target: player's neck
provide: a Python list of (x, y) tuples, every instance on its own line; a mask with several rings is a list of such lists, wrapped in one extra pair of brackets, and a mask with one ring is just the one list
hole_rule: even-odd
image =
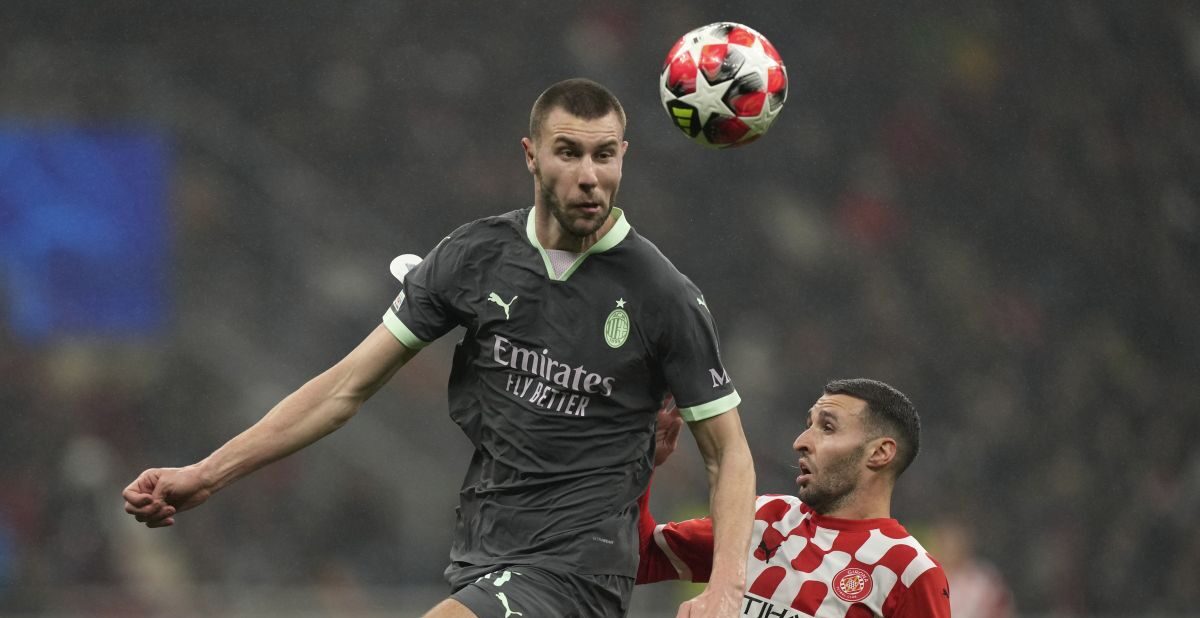
[(614, 212), (610, 212), (603, 225), (595, 232), (586, 236), (576, 236), (564, 229), (557, 219), (550, 213), (548, 207), (536, 203), (532, 214), (535, 218), (534, 227), (538, 241), (544, 249), (550, 249), (581, 253), (585, 252), (599, 241), (615, 225), (616, 217)]
[(858, 488), (844, 500), (830, 508), (828, 512), (822, 512), (821, 515), (834, 518), (854, 520), (891, 518), (890, 507), (892, 488), (881, 484), (869, 484)]

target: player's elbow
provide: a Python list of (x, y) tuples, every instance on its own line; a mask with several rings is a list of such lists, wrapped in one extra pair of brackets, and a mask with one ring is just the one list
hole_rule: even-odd
[(352, 400), (340, 400), (336, 402), (327, 418), (331, 431), (337, 430), (346, 424), (354, 417), (361, 405), (361, 401), (356, 399)]
[(354, 381), (352, 372), (343, 371), (340, 367), (334, 367), (319, 376), (307, 385), (316, 401), (314, 407), (318, 412), (328, 431), (336, 430), (350, 421), (373, 391)]

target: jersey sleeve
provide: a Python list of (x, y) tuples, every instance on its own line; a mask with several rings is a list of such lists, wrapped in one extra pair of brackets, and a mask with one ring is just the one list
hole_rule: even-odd
[(400, 342), (410, 349), (419, 350), (451, 330), (460, 323), (453, 304), (458, 293), (455, 275), (465, 258), (467, 243), (465, 237), (466, 225), (445, 238), (418, 264), (405, 276), (400, 293), (383, 316), (383, 324)]
[(648, 510), (649, 492), (649, 488), (639, 500), (640, 515), (639, 520), (639, 565), (635, 584), (647, 584), (661, 581), (681, 579), (696, 582), (707, 582), (711, 573), (714, 542), (712, 520), (708, 518), (695, 519), (659, 525)]
[(737, 406), (741, 400), (721, 360), (717, 329), (702, 293), (691, 281), (685, 278), (664, 301), (663, 334), (658, 346), (662, 362), (662, 370), (669, 389), (674, 396), (684, 420), (693, 422), (721, 414)]
[(908, 588), (901, 601), (890, 615), (890, 618), (950, 618), (949, 585), (943, 569), (939, 566), (929, 569), (916, 578)]

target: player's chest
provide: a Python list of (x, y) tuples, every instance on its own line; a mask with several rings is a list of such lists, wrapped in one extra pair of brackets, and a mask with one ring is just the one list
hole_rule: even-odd
[(609, 361), (620, 363), (629, 357), (641, 358), (646, 354), (650, 338), (652, 310), (647, 292), (640, 289), (636, 282), (621, 280), (598, 269), (576, 274), (566, 281), (553, 281), (542, 271), (516, 264), (499, 264), (483, 274), (477, 284), (462, 291), (456, 301), (456, 307), (482, 346), (513, 345), (531, 349), (553, 351), (561, 355), (582, 356), (597, 362)]
[(882, 616), (885, 602), (899, 576), (887, 568), (879, 568), (877, 551), (882, 548), (865, 547), (872, 541), (867, 534), (850, 535), (827, 529), (817, 529), (806, 534), (783, 534), (769, 527), (763, 531), (756, 530), (754, 547), (748, 560), (747, 615), (754, 616), (760, 615), (795, 616), (815, 616), (831, 618), (868, 615)]

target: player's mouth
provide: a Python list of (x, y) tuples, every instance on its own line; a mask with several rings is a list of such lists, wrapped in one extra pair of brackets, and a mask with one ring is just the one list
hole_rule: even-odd
[(591, 215), (601, 214), (605, 206), (599, 202), (590, 201), (577, 203), (573, 206), (586, 214)]
[(800, 473), (796, 478), (796, 484), (801, 485), (806, 484), (812, 480), (813, 474), (811, 467), (803, 460), (798, 460), (798, 466)]

